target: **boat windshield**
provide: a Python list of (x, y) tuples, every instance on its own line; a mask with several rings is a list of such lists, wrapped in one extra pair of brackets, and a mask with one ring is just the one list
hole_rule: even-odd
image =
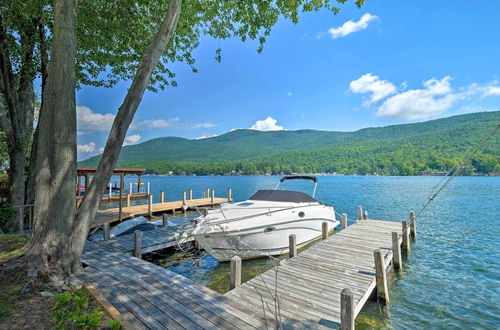
[(254, 195), (249, 198), (249, 200), (269, 201), (284, 202), (291, 202), (295, 203), (306, 202), (308, 203), (313, 202), (318, 202), (314, 198), (304, 193), (295, 191), (283, 190), (258, 190)]

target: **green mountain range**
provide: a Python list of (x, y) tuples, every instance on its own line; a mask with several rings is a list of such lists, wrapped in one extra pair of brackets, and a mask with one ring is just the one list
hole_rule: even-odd
[[(289, 131), (261, 131), (240, 129), (212, 138), (193, 140), (176, 137), (164, 137), (151, 140), (135, 145), (123, 147), (118, 166), (137, 167), (146, 167), (149, 173), (166, 174), (239, 174), (317, 173), (324, 172), (346, 174), (355, 174), (415, 175), (421, 171), (438, 172), (447, 170), (472, 147), (481, 142), (500, 122), (500, 111), (461, 115), (419, 123), (362, 129), (354, 132), (338, 132), (307, 130)], [(500, 131), (467, 162), (464, 174), (500, 171)], [(87, 166), (98, 165), (99, 155), (78, 163)]]

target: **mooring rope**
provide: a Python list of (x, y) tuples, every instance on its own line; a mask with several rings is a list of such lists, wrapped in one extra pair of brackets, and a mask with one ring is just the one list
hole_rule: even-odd
[(463, 171), (464, 164), (474, 156), (476, 155), (478, 151), (485, 147), (486, 143), (495, 135), (500, 128), (500, 124), (497, 124), (495, 128), (481, 141), (477, 145), (470, 148), (451, 168), (447, 173), (439, 182), (433, 189), (427, 197), (427, 199), (422, 208), (415, 214), (414, 218), (410, 220), (409, 224), (413, 222), (434, 200), (451, 182), (451, 181)]

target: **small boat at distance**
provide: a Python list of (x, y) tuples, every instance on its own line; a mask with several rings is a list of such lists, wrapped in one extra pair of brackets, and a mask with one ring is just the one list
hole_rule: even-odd
[[(240, 202), (222, 204), (219, 209), (210, 210), (206, 216), (195, 219), (197, 223), (191, 234), (202, 247), (219, 261), (226, 261), (236, 256), (247, 259), (288, 253), (289, 235), (295, 234), (298, 246), (304, 245), (316, 239), (321, 235), (323, 222), (327, 222), (330, 231), (340, 223), (336, 219), (333, 207), (319, 202), (314, 198), (317, 187), (317, 178), (313, 176), (284, 176), (273, 190), (259, 190), (247, 200)], [(287, 190), (278, 190), (281, 184), (288, 180), (308, 180), (314, 182), (314, 190), (312, 196), (299, 191)]]

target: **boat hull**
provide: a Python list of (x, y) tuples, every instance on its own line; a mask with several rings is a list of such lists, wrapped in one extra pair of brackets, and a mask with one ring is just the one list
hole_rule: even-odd
[[(333, 207), (323, 205), (307, 206), (308, 207), (287, 209), (259, 215), (236, 221), (230, 219), (225, 222), (203, 223), (193, 231), (192, 235), (202, 247), (219, 261), (228, 261), (235, 255), (245, 259), (284, 254), (288, 253), (289, 235), (295, 234), (297, 245), (301, 246), (316, 239), (322, 235), (322, 222), (327, 222), (329, 230), (333, 230), (339, 223), (335, 218)], [(308, 217), (303, 215), (308, 213)]]

